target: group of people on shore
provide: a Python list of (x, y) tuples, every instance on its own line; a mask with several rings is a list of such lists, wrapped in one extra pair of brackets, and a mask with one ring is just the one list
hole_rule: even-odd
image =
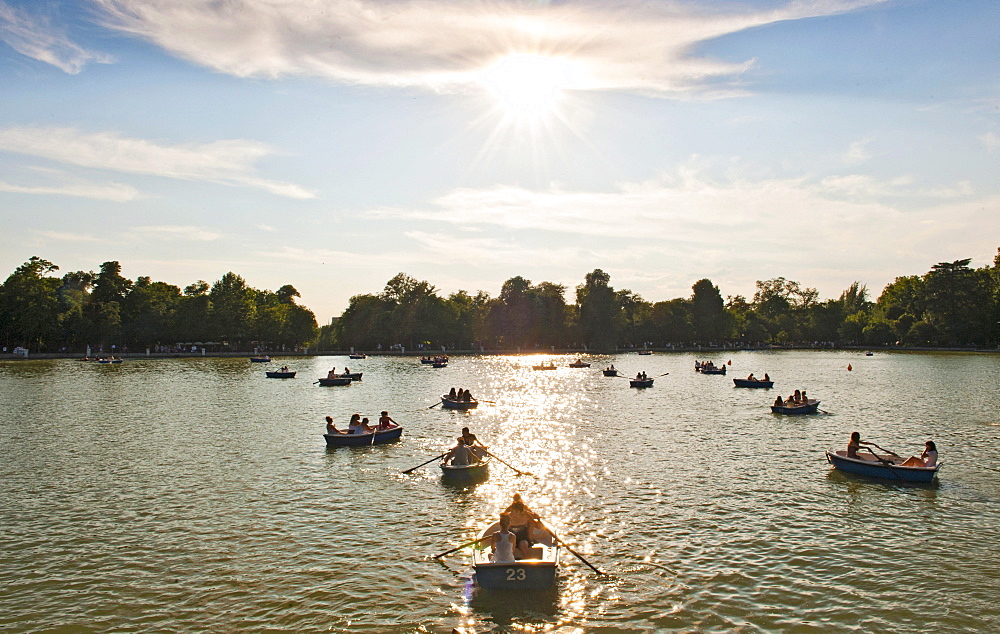
[(786, 399), (782, 399), (780, 395), (776, 398), (773, 405), (777, 407), (793, 407), (811, 404), (808, 398), (805, 390), (797, 390)]
[(481, 462), (488, 453), (488, 447), (481, 442), (475, 434), (471, 433), (468, 427), (463, 427), (461, 436), (457, 437), (456, 445), (442, 457), (444, 464), (454, 466), (463, 466), (472, 465)]
[[(924, 449), (920, 456), (911, 456), (902, 462), (897, 466), (912, 467), (933, 467), (937, 465), (938, 459), (938, 453), (934, 441), (929, 440), (925, 442)], [(874, 447), (898, 458), (900, 457), (880, 447), (873, 442), (862, 441), (859, 432), (855, 431), (851, 433), (847, 449), (847, 458), (860, 459), (858, 452), (862, 445)]]
[(376, 425), (371, 425), (368, 417), (362, 418), (360, 414), (352, 414), (346, 430), (341, 430), (337, 429), (331, 416), (325, 416), (327, 434), (368, 434), (395, 428), (399, 426), (389, 415), (387, 411), (382, 411)]
[(520, 559), (527, 559), (532, 558), (532, 549), (534, 544), (542, 542), (551, 534), (543, 525), (538, 514), (530, 510), (524, 503), (519, 494), (515, 493), (511, 503), (499, 516), (499, 530), (485, 537), (490, 540), (491, 554), (491, 561), (495, 563), (510, 563)]
[(448, 393), (448, 400), (456, 402), (470, 402), (474, 400), (470, 391), (462, 388), (455, 389), (453, 386)]

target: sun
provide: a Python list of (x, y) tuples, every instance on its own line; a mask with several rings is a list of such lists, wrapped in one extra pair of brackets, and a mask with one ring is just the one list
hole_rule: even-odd
[(536, 120), (557, 114), (566, 90), (571, 84), (568, 64), (562, 59), (534, 54), (511, 54), (501, 59), (483, 71), (479, 79), (492, 97), (501, 111), (507, 116), (521, 119)]

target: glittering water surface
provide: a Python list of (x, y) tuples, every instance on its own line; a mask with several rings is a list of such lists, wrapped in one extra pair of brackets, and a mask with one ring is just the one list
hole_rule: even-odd
[[(1000, 357), (983, 355), (811, 352), (732, 352), (729, 376), (696, 375), (691, 354), (592, 356), (590, 370), (564, 367), (573, 357), (455, 357), (447, 368), (434, 369), (413, 358), (277, 358), (299, 372), (296, 380), (266, 380), (263, 367), (241, 359), (130, 360), (118, 367), (65, 360), (0, 363), (0, 534), (0, 630), (33, 631), (452, 631), (807, 631), (1000, 630)], [(432, 556), (469, 540), (516, 492), (541, 513), (575, 551), (607, 574), (598, 576), (565, 550), (557, 588), (538, 595), (477, 591), (471, 584), (467, 550), (435, 560)], [(945, 466), (931, 487), (864, 479), (832, 471), (821, 451), (843, 447), (851, 430), (905, 456), (934, 438)], [(466, 425), (525, 476), (494, 462), (488, 482), (463, 488), (442, 483), (435, 462), (404, 476), (401, 472), (445, 451)], [(390, 446), (327, 449), (321, 436), (326, 413), (343, 425), (355, 410), (374, 419), (383, 408), (406, 427), (403, 440)], [(769, 403), (803, 387), (826, 413), (803, 417), (773, 416)], [(431, 406), (451, 387), (465, 387), (487, 402), (467, 414)], [(326, 389), (312, 383), (334, 364), (365, 372), (362, 383)], [(668, 374), (643, 391), (598, 371), (612, 362), (624, 373)], [(731, 379), (753, 373), (774, 378), (775, 390), (734, 389)], [(531, 365), (552, 358), (563, 368), (533, 372)]]

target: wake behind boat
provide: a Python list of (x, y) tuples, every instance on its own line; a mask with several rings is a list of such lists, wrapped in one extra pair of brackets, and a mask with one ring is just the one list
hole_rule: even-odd
[(846, 451), (825, 451), (827, 460), (835, 469), (857, 475), (900, 481), (926, 483), (931, 482), (943, 464), (939, 462), (934, 467), (911, 466), (902, 466), (903, 459), (898, 456), (857, 453), (858, 458), (849, 458)]

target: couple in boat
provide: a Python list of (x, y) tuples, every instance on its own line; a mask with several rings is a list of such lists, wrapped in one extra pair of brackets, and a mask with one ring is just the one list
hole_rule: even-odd
[(346, 431), (337, 429), (331, 416), (325, 416), (326, 424), (327, 434), (370, 434), (379, 431), (383, 431), (395, 428), (399, 426), (389, 415), (387, 411), (382, 411), (377, 425), (373, 426), (369, 424), (369, 420), (367, 417), (363, 418), (358, 413), (352, 414)]
[(934, 441), (926, 441), (924, 449), (920, 456), (911, 456), (905, 460), (896, 454), (882, 448), (873, 442), (862, 441), (859, 432), (856, 431), (851, 434), (847, 450), (847, 457), (854, 459), (861, 459), (858, 452), (862, 445), (871, 446), (894, 456), (897, 460), (893, 460), (898, 466), (932, 468), (936, 466), (938, 461), (938, 453)]
[(471, 433), (468, 427), (463, 427), (461, 436), (457, 437), (456, 445), (443, 457), (443, 464), (453, 466), (467, 466), (480, 463), (488, 453), (488, 448), (480, 442), (475, 434)]
[(510, 563), (520, 559), (527, 559), (532, 558), (533, 545), (547, 539), (549, 532), (542, 524), (538, 514), (530, 510), (523, 502), (519, 494), (514, 494), (512, 502), (499, 516), (499, 530), (483, 538), (489, 540), (492, 552), (491, 561), (495, 563)]

